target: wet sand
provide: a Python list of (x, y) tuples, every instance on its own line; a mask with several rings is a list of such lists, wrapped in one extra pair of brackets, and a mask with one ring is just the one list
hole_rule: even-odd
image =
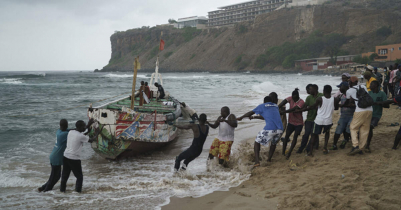
[[(400, 122), (401, 112), (392, 104), (390, 109), (384, 109), (382, 117), (378, 127), (374, 131), (371, 147), (372, 152), (354, 156), (346, 156), (351, 149), (351, 143), (347, 144), (345, 149), (340, 149), (336, 151), (329, 151), (329, 155), (324, 155), (322, 151), (323, 145), (323, 135), (320, 135), (320, 141), (319, 150), (315, 151), (314, 157), (307, 157), (303, 154), (293, 153), (289, 161), (281, 155), (282, 147), (278, 146), (271, 163), (266, 163), (268, 148), (262, 148), (261, 154), (262, 158), (262, 166), (254, 169), (249, 180), (244, 182), (240, 186), (233, 188), (226, 192), (217, 192), (198, 198), (182, 198), (172, 197), (170, 203), (161, 209), (166, 210), (189, 209), (193, 210), (204, 209), (384, 209), (388, 210), (395, 209), (401, 209), (401, 201), (400, 197), (401, 189), (401, 149), (391, 150), (399, 126), (390, 127), (391, 123)], [(253, 139), (248, 139), (241, 147), (240, 151), (247, 167), (251, 168), (253, 157)], [(339, 115), (339, 111), (335, 111), (334, 122), (328, 148), (332, 146), (334, 132)], [(230, 162), (230, 167), (236, 167), (239, 158), (235, 158)], [(295, 150), (299, 147), (301, 139), (300, 135)], [(342, 136), (339, 142), (344, 138)]]

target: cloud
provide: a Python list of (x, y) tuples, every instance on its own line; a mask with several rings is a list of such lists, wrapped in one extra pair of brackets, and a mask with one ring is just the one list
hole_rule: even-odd
[(207, 12), (215, 9), (220, 6), (236, 3), (241, 1), (220, 0), (219, 2), (210, 0), (198, 1), (173, 0), (169, 1), (147, 0), (140, 1), (120, 0), (116, 1), (104, 0), (88, 0), (84, 1), (78, 0), (59, 1), (47, 0), (2, 0), (0, 4), (0, 71), (31, 70), (91, 70), (102, 67), (107, 64), (111, 54), (110, 37), (115, 30), (122, 31), (143, 26), (151, 26), (166, 23), (169, 18), (177, 19), (182, 17), (195, 16), (207, 16)]

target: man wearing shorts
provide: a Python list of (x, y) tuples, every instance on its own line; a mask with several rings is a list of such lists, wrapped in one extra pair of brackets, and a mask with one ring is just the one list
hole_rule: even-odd
[(341, 106), (340, 118), (339, 118), (337, 127), (335, 132), (333, 146), (330, 150), (337, 150), (337, 143), (342, 133), (344, 135), (344, 139), (341, 144), (339, 148), (344, 149), (346, 144), (350, 139), (350, 125), (352, 121), (353, 115), (355, 111), (355, 105), (353, 104), (352, 106), (344, 107), (343, 106), (346, 100), (347, 100), (346, 96), (346, 92), (349, 88), (349, 83), (347, 82), (342, 82), (340, 85), (340, 92), (342, 93), (339, 97), (341, 101), (340, 108)]
[(270, 162), (275, 150), (276, 146), (280, 139), (281, 135), (283, 132), (283, 126), (277, 104), (273, 103), (273, 99), (269, 96), (264, 97), (264, 103), (260, 105), (253, 110), (245, 114), (237, 119), (237, 120), (241, 121), (243, 118), (250, 117), (255, 114), (261, 115), (265, 119), (266, 124), (263, 130), (258, 133), (254, 143), (255, 161), (255, 167), (260, 166), (259, 155), (260, 149), (260, 145), (267, 146), (271, 143), (268, 160)]
[(216, 120), (214, 124), (207, 123), (211, 128), (215, 129), (219, 126), (219, 132), (218, 137), (214, 139), (209, 152), (209, 159), (212, 159), (217, 156), (219, 160), (219, 164), (223, 164), (225, 161), (229, 161), (229, 157), (231, 152), (231, 148), (233, 144), (234, 140), (234, 131), (237, 126), (237, 120), (234, 114), (230, 114), (230, 109), (227, 107), (221, 107), (221, 116)]
[(317, 98), (316, 102), (311, 106), (309, 106), (306, 110), (317, 109), (317, 115), (314, 121), (314, 125), (312, 133), (310, 151), (308, 152), (308, 156), (313, 156), (313, 151), (314, 147), (313, 147), (319, 135), (323, 132), (325, 135), (325, 142), (323, 152), (324, 154), (328, 154), (327, 146), (330, 135), (330, 130), (333, 124), (332, 118), (333, 114), (335, 108), (338, 109), (338, 105), (339, 99), (335, 98), (331, 96), (332, 88), (330, 85), (325, 85), (323, 91), (324, 96)]
[(371, 152), (370, 147), (370, 143), (373, 136), (373, 129), (378, 126), (378, 122), (379, 122), (382, 115), (383, 109), (383, 107), (389, 108), (389, 106), (385, 104), (382, 103), (386, 101), (387, 97), (387, 96), (384, 92), (380, 90), (380, 83), (377, 81), (372, 81), (370, 85), (371, 91), (369, 91), (369, 94), (372, 98), (374, 102), (373, 109), (371, 124), (370, 126), (370, 130), (365, 149), (365, 153), (369, 153)]
[[(297, 142), (297, 139), (301, 132), (303, 127), (303, 118), (302, 113), (294, 113), (292, 112), (302, 108), (304, 104), (304, 102), (299, 96), (299, 91), (300, 90), (296, 89), (292, 92), (292, 96), (285, 99), (280, 103), (279, 108), (283, 107), (284, 106), (288, 103), (290, 103), (290, 109), (286, 111), (279, 113), (281, 114), (289, 112), (289, 120), (283, 145), (282, 155), (286, 155), (286, 159), (288, 160)], [(287, 143), (288, 143), (290, 137), (295, 130), (293, 141), (287, 155), (285, 154), (286, 152)]]

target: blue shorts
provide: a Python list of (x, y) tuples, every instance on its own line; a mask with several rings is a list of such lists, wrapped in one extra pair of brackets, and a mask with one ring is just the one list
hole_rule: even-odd
[(333, 124), (329, 125), (319, 125), (315, 123), (313, 129), (313, 134), (317, 134), (318, 135), (322, 133), (323, 130), (323, 133), (326, 133), (328, 130), (329, 132)]
[(342, 134), (345, 130), (348, 133), (350, 133), (350, 123), (352, 122), (353, 116), (349, 117), (343, 117), (345, 118), (340, 117), (335, 133), (336, 134)]

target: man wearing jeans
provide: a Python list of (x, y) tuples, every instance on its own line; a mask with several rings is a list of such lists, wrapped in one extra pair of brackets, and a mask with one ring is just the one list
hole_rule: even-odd
[(355, 107), (354, 105), (347, 107), (343, 107), (343, 106), (347, 99), (346, 96), (346, 92), (349, 88), (349, 83), (347, 82), (342, 82), (340, 86), (340, 92), (342, 93), (339, 97), (341, 101), (341, 106), (340, 104), (341, 110), (340, 114), (341, 113), (335, 133), (333, 146), (331, 150), (337, 150), (337, 143), (342, 133), (344, 135), (344, 139), (341, 144), (339, 148), (344, 149), (347, 142), (349, 141), (350, 137), (350, 126), (355, 111)]
[[(365, 89), (366, 92), (368, 92), (366, 87), (363, 85), (358, 85), (358, 78), (354, 76), (350, 78), (350, 84), (351, 88), (348, 89), (346, 93), (347, 101), (345, 102), (345, 106), (349, 104), (350, 102), (355, 101), (356, 107), (352, 122), (351, 121), (350, 128), (353, 147), (351, 151), (348, 155), (363, 154), (362, 151), (365, 148), (369, 133), (373, 110), (372, 106), (365, 108), (360, 108), (358, 105), (357, 91), (361, 88)], [(359, 136), (357, 135), (359, 131)]]
[[(302, 138), (301, 146), (299, 148), (297, 152), (298, 153), (302, 153), (305, 147), (307, 146), (307, 152), (309, 152), (310, 148), (310, 141), (308, 145), (309, 136), (313, 133), (312, 132), (314, 126), (314, 122), (317, 115), (317, 109), (313, 109), (308, 111), (307, 117), (304, 128), (305, 132)], [(317, 99), (318, 98), (323, 96), (323, 94), (318, 92), (318, 87), (315, 83), (309, 87), (309, 91), (310, 95), (306, 98), (304, 105), (301, 111), (305, 111), (306, 110), (308, 106), (310, 106), (314, 105)], [(315, 148), (317, 149), (319, 144), (318, 145), (319, 139), (316, 140)]]
[[(66, 189), (66, 184), (68, 180), (71, 170), (76, 178), (77, 178), (76, 183), (75, 191), (80, 193), (82, 189), (83, 177), (81, 164), (80, 155), (84, 142), (91, 142), (96, 139), (102, 128), (100, 130), (93, 138), (89, 138), (86, 134), (88, 134), (90, 130), (90, 126), (92, 125), (93, 121), (89, 121), (88, 126), (86, 126), (85, 122), (81, 120), (76, 122), (76, 130), (70, 131), (67, 137), (67, 145), (66, 149), (64, 153), (63, 164), (63, 168), (61, 180), (60, 191), (65, 193)], [(83, 133), (87, 129), (88, 129), (88, 133)]]

